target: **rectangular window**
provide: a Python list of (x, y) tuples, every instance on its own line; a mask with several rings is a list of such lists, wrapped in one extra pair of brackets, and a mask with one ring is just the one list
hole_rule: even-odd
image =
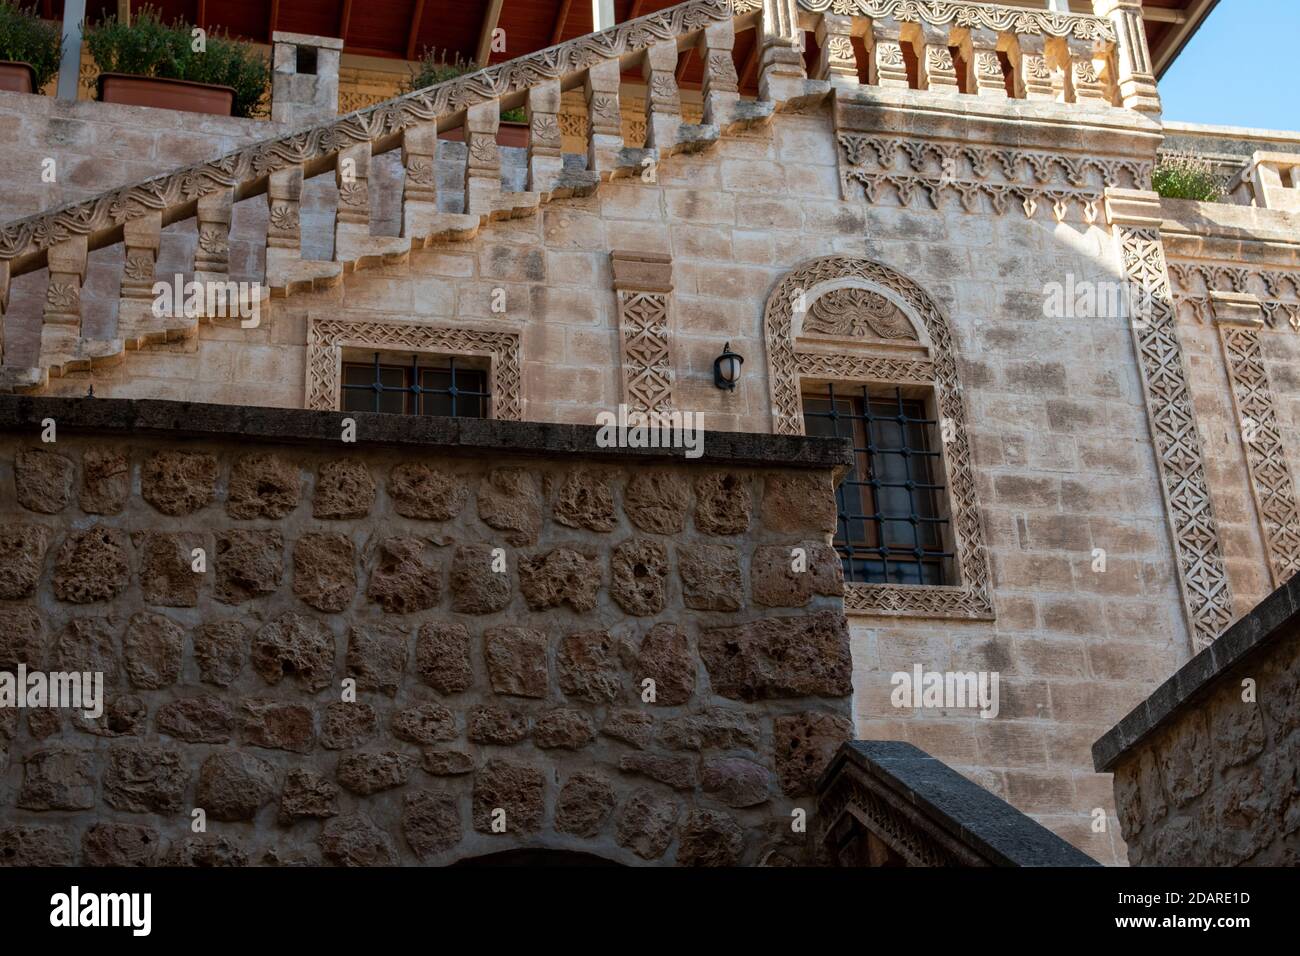
[(803, 402), (806, 434), (852, 439), (856, 464), (837, 489), (838, 522), (834, 543), (843, 560), (846, 583), (922, 585), (952, 585), (950, 533), (935, 420), (928, 416), (924, 399), (904, 397), (902, 390), (828, 384), (804, 391)]
[(342, 391), (342, 411), (373, 411), (397, 414), (482, 418), (488, 417), (489, 397), (486, 370), (468, 365), (463, 358), (459, 364), (454, 357), (442, 358), (412, 356), (408, 364), (382, 360), (380, 353), (375, 353), (373, 362), (345, 362), (343, 366)]

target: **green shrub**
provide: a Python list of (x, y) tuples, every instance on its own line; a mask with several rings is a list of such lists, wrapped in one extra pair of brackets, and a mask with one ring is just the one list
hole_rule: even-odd
[(1209, 161), (1187, 154), (1169, 153), (1161, 156), (1152, 174), (1152, 187), (1161, 196), (1166, 198), (1198, 200), (1204, 202), (1217, 202), (1223, 199), (1226, 191), (1224, 181), (1214, 174)]
[(173, 79), (230, 87), (234, 89), (233, 116), (249, 117), (259, 112), (270, 89), (269, 63), (250, 46), (213, 31), (206, 31), (204, 49), (193, 49), (192, 25), (180, 20), (165, 25), (153, 8), (145, 7), (136, 13), (129, 25), (109, 16), (86, 32), (86, 41), (91, 55), (101, 72)]
[(35, 6), (25, 9), (7, 0), (0, 0), (0, 59), (27, 63), (33, 68), (35, 75), (35, 91), (40, 90), (57, 74), (61, 55), (61, 32), (58, 25), (41, 20), (35, 12)]

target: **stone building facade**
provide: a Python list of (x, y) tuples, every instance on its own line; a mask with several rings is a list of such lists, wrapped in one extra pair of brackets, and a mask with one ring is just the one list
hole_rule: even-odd
[[(853, 735), (916, 744), (1106, 864), (1125, 859), (1108, 777), (1092, 770), (1092, 741), (1294, 571), (1300, 525), (1291, 473), (1300, 444), (1300, 221), (1292, 204), (1300, 135), (1164, 125), (1135, 1), (1096, 0), (1092, 15), (940, 0), (918, 5), (881, 0), (697, 0), (301, 131), (243, 121), (0, 94), (8, 183), (0, 204), (0, 298), (5, 302), (2, 388), (33, 396), (151, 399), (340, 412), (367, 382), (363, 367), (459, 361), (495, 420), (590, 425), (620, 407), (699, 412), (708, 431), (790, 436), (842, 426), (816, 408), (850, 408), (859, 429), (892, 428), (871, 402), (894, 400), (927, 471), (906, 477), (911, 527), (932, 523), (937, 538), (878, 579), (869, 562), (852, 565), (841, 597), (851, 653)], [(151, 314), (153, 280), (260, 281), (258, 319)], [(1000, 675), (998, 716), (962, 707), (896, 707), (892, 676), (914, 669)], [(1224, 203), (1164, 201), (1150, 189), (1159, 150), (1185, 143), (1235, 177)], [(807, 506), (832, 513), (819, 544), (844, 543), (866, 493), (843, 484)], [(758, 38), (759, 98), (740, 97), (732, 49), (745, 31)], [(499, 110), (523, 106), (530, 116), (527, 147), (498, 146)], [(713, 364), (726, 345), (747, 359), (735, 389), (717, 388)], [(706, 65), (700, 91), (679, 90), (675, 68), (688, 51)], [(65, 171), (55, 183), (41, 182), (41, 157)], [(219, 474), (234, 466), (223, 445)]]

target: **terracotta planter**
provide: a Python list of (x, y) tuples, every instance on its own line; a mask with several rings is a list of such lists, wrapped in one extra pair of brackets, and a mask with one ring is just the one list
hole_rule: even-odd
[[(501, 121), (496, 139), (497, 145), (512, 147), (526, 147), (528, 143), (528, 124), (508, 121)], [(464, 131), (462, 126), (454, 129), (444, 131), (439, 133), (439, 138), (447, 141), (464, 142)]]
[(5, 61), (0, 61), (0, 90), (13, 92), (26, 93), (34, 92), (35, 73), (31, 66), (23, 62)]
[(234, 91), (232, 87), (195, 83), (171, 79), (108, 73), (99, 75), (99, 98), (102, 102), (170, 109), (228, 116), (232, 114)]

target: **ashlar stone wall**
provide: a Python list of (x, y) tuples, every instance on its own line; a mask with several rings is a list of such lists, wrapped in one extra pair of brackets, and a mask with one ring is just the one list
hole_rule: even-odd
[[(742, 461), (722, 451), (696, 461), (632, 458), (593, 446), (594, 429), (478, 422), (479, 438), (419, 438), (456, 422), (357, 415), (360, 441), (249, 442), (258, 429), (302, 430), (296, 437), (339, 433), (340, 414), (264, 412), (147, 402), (163, 432), (126, 427), (138, 403), (110, 400), (44, 400), (22, 420), (58, 422), (53, 444), (9, 413), (31, 405), (10, 396), (0, 410), (11, 429), (0, 438), (0, 670), (102, 671), (107, 703), (98, 720), (75, 711), (0, 709), (0, 864), (438, 864), (527, 846), (579, 851), (630, 864), (749, 864), (810, 862), (815, 777), (850, 731), (850, 644), (842, 607), (839, 563), (827, 545), (833, 472), (847, 454), (835, 441), (741, 437), (774, 446)], [(405, 443), (393, 448), (365, 440), (382, 427)], [(791, 571), (793, 548), (808, 554), (807, 571)], [(87, 435), (77, 420), (109, 430)], [(207, 832), (192, 830), (201, 808)]]

